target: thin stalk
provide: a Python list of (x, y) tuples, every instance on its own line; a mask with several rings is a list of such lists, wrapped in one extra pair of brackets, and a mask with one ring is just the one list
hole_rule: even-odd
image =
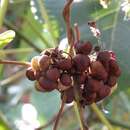
[(37, 52), (41, 53), (42, 50), (35, 45), (31, 40), (26, 37), (23, 33), (18, 30), (16, 26), (12, 25), (11, 23), (6, 20), (4, 20), (4, 24), (10, 29), (14, 30), (18, 36), (22, 38), (28, 45), (34, 48)]
[(73, 29), (71, 27), (71, 14), (70, 10), (71, 12), (71, 8), (73, 1), (74, 0), (67, 0), (67, 1), (64, 7), (63, 12), (63, 17), (65, 21), (66, 25), (66, 34), (68, 39), (68, 43), (70, 48), (69, 47), (69, 52), (72, 56), (74, 53), (73, 48), (74, 44), (74, 40), (75, 40)]
[[(74, 85), (75, 84), (74, 86), (74, 90), (76, 101), (74, 104), (75, 111), (80, 124), (80, 126), (81, 130), (85, 130), (83, 129), (87, 130), (84, 128), (88, 126), (85, 126), (84, 122), (83, 113), (83, 109), (80, 104), (79, 101), (79, 97), (77, 88), (78, 84), (76, 81), (76, 78), (75, 81)], [(74, 24), (74, 29), (76, 37), (75, 41), (78, 42), (80, 39), (80, 33), (79, 28), (77, 23)]]
[(94, 102), (91, 106), (92, 110), (96, 113), (99, 119), (107, 126), (109, 130), (114, 130), (114, 129), (107, 119), (104, 115), (99, 109), (95, 103)]
[(42, 16), (44, 20), (47, 25), (48, 31), (50, 32), (54, 45), (57, 43), (56, 39), (53, 34), (53, 31), (51, 27), (52, 26), (49, 19), (46, 9), (44, 3), (44, 1), (40, 0), (36, 1), (38, 2), (40, 11)]
[(4, 19), (6, 12), (8, 6), (9, 0), (1, 0), (0, 3), (0, 29), (2, 27)]
[(17, 81), (17, 80), (25, 74), (25, 71), (23, 69), (19, 71), (9, 77), (5, 79), (0, 82), (0, 86), (4, 86)]
[(74, 102), (74, 106), (75, 112), (77, 116), (78, 121), (79, 121), (80, 126), (80, 130), (84, 130), (84, 125), (83, 127), (84, 122), (83, 124), (83, 119), (79, 108), (80, 108), (78, 104), (76, 103), (78, 102)]
[(78, 84), (76, 81), (76, 79), (73, 81), (75, 81), (74, 84), (74, 93), (76, 101), (75, 100), (74, 106), (77, 117), (78, 118), (81, 130), (87, 130), (84, 128), (88, 126), (85, 126), (84, 122), (83, 113), (83, 109), (80, 104), (79, 101), (79, 96), (77, 88)]
[[(74, 54), (74, 52), (73, 47), (75, 38), (74, 35), (73, 29), (71, 27), (71, 13), (70, 15), (71, 11), (71, 7), (73, 2), (73, 0), (67, 0), (67, 1), (64, 7), (63, 12), (63, 17), (65, 21), (66, 25), (66, 29), (68, 41), (69, 46), (70, 46), (68, 54), (69, 53), (72, 57)], [(76, 81), (76, 78), (74, 81), (74, 86), (73, 84), (74, 88), (74, 93), (76, 101), (75, 100), (74, 106), (77, 117), (78, 118), (81, 130), (85, 130), (85, 128), (83, 116), (82, 109), (79, 102), (79, 97), (77, 88), (78, 84)], [(76, 31), (77, 41), (80, 37), (79, 32), (77, 27), (77, 25), (75, 29)]]
[(0, 64), (9, 64), (20, 65), (28, 67), (30, 66), (30, 63), (28, 62), (19, 61), (15, 61), (3, 60), (0, 59)]
[(6, 55), (10, 54), (23, 53), (29, 53), (34, 51), (34, 49), (32, 48), (22, 48), (18, 49), (10, 49), (0, 50), (0, 56), (1, 54), (4, 55), (2, 54)]
[[(9, 123), (6, 119), (2, 112), (0, 110), (0, 125), (2, 129), (3, 128), (5, 130), (11, 130), (11, 126), (10, 128)], [(2, 127), (2, 126), (3, 126), (4, 127)]]
[(63, 111), (65, 104), (66, 99), (66, 95), (64, 93), (62, 103), (61, 102), (61, 107), (56, 118), (55, 124), (54, 125), (53, 130), (57, 130), (58, 124)]
[[(36, 130), (41, 130), (46, 128), (53, 124), (54, 121), (56, 120), (57, 114), (55, 115), (45, 124), (41, 126), (40, 127), (35, 129)], [(74, 107), (72, 106), (70, 106), (66, 108), (62, 113), (60, 117), (62, 117), (69, 111)]]
[(76, 38), (77, 43), (80, 39), (80, 33), (79, 28), (77, 23), (75, 23), (74, 26)]
[(39, 31), (32, 23), (28, 17), (26, 17), (26, 22), (27, 20), (28, 24), (30, 27), (35, 33), (42, 41), (47, 47), (51, 47), (49, 43), (41, 33), (40, 31), (39, 33)]

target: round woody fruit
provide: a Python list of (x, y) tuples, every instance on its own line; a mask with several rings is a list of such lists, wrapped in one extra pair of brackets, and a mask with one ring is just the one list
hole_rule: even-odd
[(61, 59), (56, 62), (58, 63), (56, 63), (58, 68), (63, 70), (67, 70), (71, 69), (72, 65), (72, 63), (71, 59), (67, 58), (63, 58), (65, 59)]
[(46, 76), (49, 80), (56, 81), (57, 81), (60, 76), (60, 71), (56, 68), (51, 68), (46, 71)]
[(116, 61), (112, 59), (109, 61), (110, 73), (111, 74), (112, 74), (118, 77), (121, 75), (121, 71)]
[(32, 58), (31, 63), (32, 70), (34, 70), (35, 71), (40, 69), (38, 63), (38, 59), (39, 61), (40, 56), (36, 56)]
[(29, 80), (33, 81), (37, 79), (36, 78), (34, 74), (34, 72), (30, 66), (26, 71), (26, 76)]
[(117, 82), (117, 77), (112, 75), (110, 75), (108, 79), (107, 84), (111, 87), (113, 87)]
[(109, 86), (105, 85), (101, 88), (100, 89), (97, 93), (97, 96), (96, 101), (99, 101), (103, 99), (109, 95), (111, 91), (111, 88)]
[(63, 94), (65, 94), (66, 98), (66, 103), (68, 104), (73, 102), (74, 98), (74, 92), (73, 87), (70, 88), (64, 91), (61, 95), (61, 99), (63, 99)]
[(41, 88), (46, 91), (51, 91), (55, 89), (57, 89), (58, 85), (57, 82), (52, 81), (44, 77), (40, 77), (40, 79), (38, 81)]
[(41, 55), (38, 61), (38, 65), (39, 63), (40, 70), (44, 71), (45, 70), (48, 68), (51, 62), (51, 58), (50, 57), (46, 55), (42, 55), (42, 57)]
[(91, 70), (91, 76), (95, 78), (100, 80), (104, 80), (105, 81), (107, 79), (108, 75), (104, 67), (99, 61), (94, 61), (96, 62), (92, 62), (90, 66)]
[(86, 105), (89, 105), (93, 103), (94, 101), (95, 103), (96, 97), (96, 93), (89, 93), (91, 94), (87, 94), (87, 96), (85, 98)]
[(82, 72), (86, 70), (86, 68), (87, 70), (90, 64), (90, 60), (88, 56), (86, 55), (81, 54), (77, 54), (78, 55), (74, 56), (73, 60), (75, 68), (76, 66), (77, 71)]
[(102, 51), (98, 53), (97, 60), (100, 61), (102, 62), (100, 63), (106, 63), (107, 62), (108, 63), (110, 59), (110, 55), (109, 51)]
[(96, 80), (92, 78), (88, 78), (88, 81), (86, 83), (86, 89), (90, 92), (96, 92), (100, 90), (100, 88), (104, 87), (102, 86), (104, 85), (102, 81)]
[(60, 80), (61, 83), (65, 86), (71, 86), (72, 84), (72, 79), (70, 75), (68, 74), (62, 74)]
[(92, 50), (92, 46), (91, 42), (87, 41), (85, 42), (80, 42), (82, 41), (78, 42), (75, 44), (75, 48), (77, 55), (78, 53), (87, 55), (90, 54), (91, 50)]

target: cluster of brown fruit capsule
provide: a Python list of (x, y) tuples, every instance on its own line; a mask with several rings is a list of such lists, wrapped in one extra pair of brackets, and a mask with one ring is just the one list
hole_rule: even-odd
[(74, 46), (75, 54), (74, 56), (70, 56), (70, 55), (62, 51), (57, 48), (46, 50), (39, 56), (32, 58), (31, 63), (31, 67), (27, 68), (26, 75), (29, 80), (36, 80), (37, 82), (36, 89), (42, 92), (46, 92), (45, 91), (49, 92), (56, 89), (61, 93), (61, 99), (63, 99), (63, 92), (66, 96), (66, 103), (70, 103), (76, 100), (75, 93), (74, 89), (75, 90), (77, 90), (79, 96), (79, 100), (82, 106), (88, 105), (101, 100), (111, 94), (111, 92), (116, 84), (117, 84), (117, 80), (121, 73), (121, 71), (116, 61), (115, 55), (114, 52), (112, 52), (105, 50), (101, 50), (98, 46), (93, 49), (91, 42), (88, 41), (84, 42), (78, 41)]

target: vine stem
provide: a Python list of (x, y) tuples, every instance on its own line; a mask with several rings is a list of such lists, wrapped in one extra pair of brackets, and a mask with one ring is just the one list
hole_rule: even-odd
[(28, 62), (16, 61), (3, 60), (0, 59), (0, 64), (11, 64), (20, 65), (28, 67), (30, 66), (30, 63)]
[[(67, 34), (68, 42), (70, 49), (69, 47), (69, 51), (68, 53), (72, 56), (74, 55), (74, 51), (73, 48), (75, 40), (73, 29), (72, 30), (71, 23), (70, 14), (71, 6), (73, 2), (73, 0), (67, 0), (67, 1), (64, 7), (63, 12), (63, 17), (66, 23), (66, 30)], [(74, 82), (75, 80), (74, 85), (74, 93), (76, 100), (74, 104), (75, 111), (79, 121), (81, 130), (86, 130), (85, 127), (84, 123), (82, 110), (81, 106), (79, 102), (79, 96), (77, 88), (78, 84), (75, 79)], [(75, 27), (77, 39), (81, 38), (80, 37), (79, 33), (78, 26)]]
[(107, 119), (104, 115), (99, 109), (95, 103), (94, 102), (91, 106), (91, 107), (93, 110), (97, 115), (102, 122), (107, 126), (109, 130), (114, 130), (114, 129)]
[(0, 3), (0, 28), (1, 28), (3, 23), (6, 11), (8, 6), (9, 0), (1, 0)]
[(74, 106), (76, 114), (80, 124), (80, 129), (82, 130), (86, 130), (89, 128), (85, 128), (88, 126), (85, 126), (84, 122), (83, 113), (83, 109), (80, 104), (79, 101), (79, 96), (77, 88), (78, 87), (78, 83), (76, 82), (76, 78), (74, 81), (75, 81), (74, 84), (74, 93), (76, 101), (74, 102)]
[(84, 130), (83, 121), (82, 114), (81, 113), (81, 109), (78, 108), (80, 108), (78, 104), (76, 103), (78, 102), (74, 102), (74, 107), (78, 120), (80, 125), (80, 129), (83, 130)]
[(68, 42), (70, 49), (69, 47), (69, 52), (72, 56), (74, 52), (73, 51), (74, 40), (74, 36), (73, 29), (71, 27), (71, 23), (70, 14), (71, 6), (73, 2), (73, 0), (67, 0), (67, 1), (64, 7), (63, 12), (63, 17), (66, 23), (66, 32), (68, 40)]
[(76, 38), (77, 43), (79, 40), (80, 42), (80, 33), (78, 25), (78, 23), (75, 23), (74, 26)]
[(56, 120), (54, 125), (53, 130), (57, 130), (58, 124), (63, 111), (65, 104), (66, 100), (66, 96), (64, 92), (63, 98), (60, 109), (57, 115)]
[(1, 87), (4, 86), (8, 85), (9, 88), (9, 84), (10, 84), (17, 81), (24, 75), (25, 75), (25, 70), (24, 69), (20, 69), (22, 70), (18, 71), (7, 78), (3, 80), (1, 80), (0, 85)]
[[(79, 101), (79, 97), (77, 87), (78, 83), (76, 82), (76, 78), (75, 80), (75, 84), (74, 87), (75, 85), (74, 90), (76, 101), (74, 104), (75, 111), (77, 115), (77, 117), (79, 121), (81, 130), (83, 130), (86, 129), (84, 130), (88, 129), (86, 125), (85, 127), (83, 115), (83, 109), (80, 104)], [(75, 41), (77, 42), (80, 41), (80, 33), (78, 25), (78, 23), (75, 23), (74, 26), (74, 30), (76, 37)]]

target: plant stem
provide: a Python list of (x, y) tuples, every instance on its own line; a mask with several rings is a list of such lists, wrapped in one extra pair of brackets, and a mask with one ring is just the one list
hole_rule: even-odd
[(79, 99), (80, 98), (79, 95), (77, 87), (78, 89), (78, 82), (77, 84), (76, 79), (74, 79), (74, 90), (75, 100), (76, 100), (74, 104), (75, 111), (80, 124), (80, 126), (81, 130), (86, 130), (86, 127), (84, 123), (83, 113), (82, 109), (83, 111), (83, 109), (80, 104)]
[(66, 99), (66, 95), (64, 93), (61, 105), (61, 107), (56, 118), (55, 124), (54, 125), (53, 130), (57, 130), (57, 127), (62, 113), (64, 108)]
[[(71, 6), (73, 2), (73, 0), (67, 0), (67, 1), (64, 7), (63, 11), (63, 15), (66, 25), (66, 29), (68, 41), (69, 46), (70, 46), (68, 54), (69, 53), (72, 57), (74, 54), (73, 46), (74, 44), (74, 39), (75, 41), (74, 37), (74, 33), (72, 28), (71, 27), (71, 21), (70, 16)], [(74, 106), (76, 114), (79, 121), (81, 130), (86, 130), (85, 128), (83, 116), (82, 110), (81, 106), (79, 102), (79, 96), (77, 88), (78, 84), (76, 81), (76, 79), (74, 79), (74, 86), (73, 84), (75, 98), (76, 100), (74, 104), (75, 108)], [(77, 40), (79, 38), (78, 36)], [(77, 29), (76, 32), (77, 34)], [(78, 35), (79, 37), (79, 34)]]
[(47, 26), (48, 30), (51, 35), (54, 45), (58, 42), (57, 41), (53, 34), (53, 31), (51, 27), (52, 26), (49, 19), (46, 9), (44, 3), (44, 1), (40, 0), (36, 1), (38, 2), (40, 11), (43, 18)]
[(0, 3), (0, 27), (1, 29), (4, 19), (5, 15), (9, 1), (10, 0), (1, 0)]
[(3, 60), (0, 59), (0, 64), (11, 64), (20, 65), (28, 67), (30, 66), (30, 63), (28, 62), (19, 61), (15, 61)]
[(4, 86), (9, 84), (13, 82), (15, 82), (26, 73), (25, 72), (23, 69), (19, 71), (9, 77), (5, 79), (0, 82), (0, 86)]
[(73, 55), (74, 52), (73, 51), (74, 40), (74, 36), (73, 29), (71, 27), (71, 17), (70, 19), (71, 15), (70, 17), (70, 12), (73, 1), (74, 0), (67, 0), (67, 1), (64, 7), (63, 12), (63, 17), (66, 23), (66, 29), (68, 41), (69, 47), (70, 45), (69, 53)]
[(0, 124), (1, 128), (3, 128), (5, 130), (11, 130), (11, 126), (10, 128), (9, 123), (6, 119), (2, 112), (0, 110)]
[(79, 28), (77, 23), (75, 23), (74, 26), (76, 38), (77, 43), (80, 39), (80, 33)]
[(30, 46), (34, 48), (37, 52), (41, 53), (42, 50), (35, 45), (32, 41), (29, 40), (31, 39), (29, 39), (22, 33), (16, 28), (18, 27), (16, 27), (6, 20), (4, 20), (4, 24), (10, 29), (14, 30), (15, 31), (18, 36), (19, 34), (19, 38), (20, 37)]
[(83, 124), (84, 124), (82, 115), (81, 114), (81, 110), (78, 108), (80, 108), (78, 104), (76, 103), (78, 102), (74, 102), (74, 106), (75, 112), (77, 116), (80, 126), (80, 129), (83, 130), (84, 130), (84, 128)]
[(37, 29), (32, 23), (28, 17), (26, 17), (26, 20), (31, 28), (35, 33), (43, 42), (47, 47), (51, 47), (49, 43), (41, 33), (41, 31), (40, 33), (38, 29), (37, 31)]
[(114, 129), (109, 122), (102, 112), (101, 112), (95, 103), (94, 102), (91, 106), (91, 107), (93, 110), (97, 115), (102, 122), (107, 126), (109, 130), (114, 130)]

